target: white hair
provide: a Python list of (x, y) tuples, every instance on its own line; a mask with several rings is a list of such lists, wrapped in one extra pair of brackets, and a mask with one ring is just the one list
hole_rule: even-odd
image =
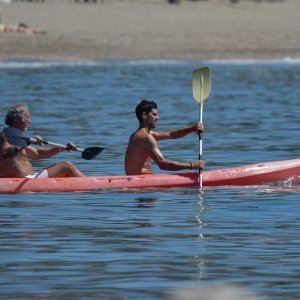
[(28, 111), (28, 106), (26, 105), (20, 104), (16, 104), (9, 108), (9, 109), (5, 118), (5, 123), (9, 126), (13, 125), (14, 121), (18, 118), (19, 119), (23, 119), (24, 117), (24, 113)]

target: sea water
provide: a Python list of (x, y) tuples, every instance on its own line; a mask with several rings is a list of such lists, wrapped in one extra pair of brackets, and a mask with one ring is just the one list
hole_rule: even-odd
[[(300, 292), (300, 215), (300, 188), (287, 182), (272, 186), (228, 188), (204, 188), (202, 197), (196, 188), (98, 191), (89, 193), (0, 195), (0, 299), (165, 299), (168, 293), (184, 287), (212, 287), (227, 284), (238, 287), (262, 299), (298, 299)], [(79, 147), (100, 146), (106, 149), (92, 161), (82, 160), (79, 153), (62, 153), (50, 159), (33, 162), (36, 171), (60, 161), (70, 160), (87, 175), (124, 175), (124, 155), (129, 135), (139, 126), (133, 111), (142, 98), (157, 101), (160, 117), (156, 130), (170, 130), (190, 125), (199, 120), (199, 106), (192, 96), (192, 70), (207, 65), (212, 69), (212, 92), (204, 104), (203, 156), (207, 170), (271, 161), (299, 158), (300, 72), (299, 61), (284, 60), (275, 61), (128, 61), (82, 62), (8, 61), (0, 63), (0, 89), (1, 127), (8, 107), (17, 103), (25, 103), (30, 107), (32, 123), (26, 135), (31, 136), (38, 134), (48, 141), (59, 143), (75, 142)], [(194, 133), (181, 139), (160, 142), (159, 146), (166, 158), (179, 161), (189, 161), (197, 159), (199, 151), (198, 138)], [(154, 165), (154, 173), (162, 172)]]

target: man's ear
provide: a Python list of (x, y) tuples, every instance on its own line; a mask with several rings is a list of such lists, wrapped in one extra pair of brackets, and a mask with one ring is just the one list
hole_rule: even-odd
[(146, 112), (142, 112), (142, 118), (145, 119), (147, 118), (147, 113)]

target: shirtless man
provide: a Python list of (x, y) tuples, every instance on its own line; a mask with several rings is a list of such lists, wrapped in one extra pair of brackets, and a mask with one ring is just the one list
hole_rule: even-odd
[(16, 154), (23, 151), (20, 146), (13, 146), (8, 143), (3, 132), (1, 132), (0, 135), (0, 177), (8, 178), (15, 177), (24, 177), (29, 174), (33, 174), (33, 170), (31, 164), (25, 159), (20, 155)]
[[(29, 178), (68, 177), (77, 177), (84, 176), (71, 162), (62, 162), (51, 166), (39, 172), (34, 172), (32, 165), (29, 160), (30, 159), (36, 160), (40, 159), (49, 158), (65, 150), (64, 148), (57, 147), (35, 148), (27, 144), (26, 140), (24, 137), (23, 133), (28, 127), (31, 121), (29, 111), (26, 105), (17, 104), (11, 107), (6, 115), (5, 122), (8, 126), (4, 128), (0, 138), (0, 154), (1, 158), (0, 163), (0, 177), (25, 177)], [(66, 150), (71, 151), (76, 150), (76, 145), (69, 143)], [(36, 139), (40, 145), (43, 141), (41, 137), (37, 136)]]
[(127, 175), (152, 174), (151, 167), (151, 159), (158, 165), (160, 169), (170, 171), (175, 171), (187, 169), (204, 169), (205, 163), (201, 160), (190, 162), (179, 162), (166, 159), (163, 156), (157, 145), (157, 141), (169, 139), (174, 139), (181, 138), (193, 132), (200, 133), (204, 132), (204, 125), (201, 123), (197, 123), (192, 126), (171, 131), (165, 132), (158, 132), (152, 131), (156, 126), (156, 122), (158, 121), (159, 117), (156, 103), (152, 101), (142, 100), (140, 104), (136, 108), (136, 115), (139, 121), (139, 127), (130, 137), (125, 157), (125, 171)]

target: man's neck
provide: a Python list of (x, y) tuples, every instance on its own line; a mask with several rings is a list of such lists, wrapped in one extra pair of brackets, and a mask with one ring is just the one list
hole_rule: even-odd
[(24, 132), (24, 128), (17, 125), (10, 125), (12, 126), (8, 126), (10, 127), (18, 130), (22, 132)]
[(140, 125), (138, 130), (143, 130), (147, 132), (148, 133), (150, 133), (151, 129), (152, 128), (145, 126), (147, 125), (141, 125), (143, 124)]
[(18, 132), (19, 133), (23, 133), (23, 129), (22, 131), (20, 128), (13, 126), (7, 126), (9, 127), (5, 127), (7, 128), (11, 131)]

